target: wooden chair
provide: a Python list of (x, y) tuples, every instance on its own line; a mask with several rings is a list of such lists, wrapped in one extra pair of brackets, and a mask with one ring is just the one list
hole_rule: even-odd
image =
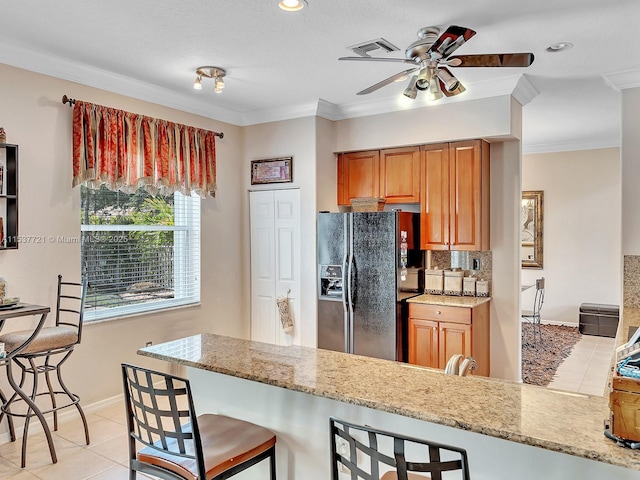
[[(63, 276), (58, 274), (56, 316), (54, 326), (42, 328), (38, 334), (25, 349), (13, 356), (11, 361), (21, 369), (20, 389), (24, 386), (27, 376), (33, 376), (31, 398), (34, 402), (38, 396), (49, 396), (51, 408), (40, 408), (43, 415), (52, 414), (55, 432), (58, 428), (58, 411), (68, 407), (75, 406), (83, 422), (86, 444), (90, 444), (88, 425), (85, 415), (80, 405), (80, 398), (69, 389), (63, 381), (61, 367), (68, 359), (81, 340), (82, 334), (84, 305), (86, 292), (86, 280), (82, 283), (63, 281)], [(4, 410), (11, 416), (25, 417), (22, 445), (22, 468), (26, 462), (26, 446), (30, 419), (37, 414), (29, 407), (24, 414), (9, 412), (12, 403), (23, 401), (15, 393), (6, 403)], [(0, 342), (4, 342), (6, 351), (10, 352), (25, 342), (33, 334), (31, 329), (22, 331), (10, 332), (0, 336)], [(38, 392), (38, 377), (43, 375), (47, 387), (46, 391)], [(51, 376), (54, 372), (57, 378), (59, 389), (54, 389)], [(54, 458), (53, 444), (49, 446)]]
[(537, 335), (539, 337), (541, 346), (543, 343), (540, 324), (541, 318), (541, 310), (544, 302), (545, 286), (545, 278), (543, 277), (536, 280), (536, 291), (534, 300), (533, 311), (526, 311), (522, 312), (522, 319), (531, 322), (532, 326), (533, 340), (533, 346), (537, 348), (536, 337)]
[[(459, 471), (459, 480), (469, 480), (467, 454), (464, 449), (384, 431), (350, 423), (331, 416), (330, 420), (331, 450), (331, 480), (346, 478), (353, 480), (440, 480), (457, 478), (446, 472)], [(347, 474), (342, 477), (338, 476), (340, 468)], [(385, 447), (391, 452), (387, 454), (382, 452)]]
[[(268, 458), (270, 462), (270, 480), (276, 480), (275, 446), (276, 442), (275, 434), (263, 427), (244, 421), (220, 415), (210, 414), (196, 415), (189, 381), (175, 376), (122, 363), (122, 372), (126, 405), (128, 433), (130, 480), (136, 479), (137, 471), (168, 480), (219, 480), (226, 479)], [(146, 446), (136, 453), (136, 442)]]

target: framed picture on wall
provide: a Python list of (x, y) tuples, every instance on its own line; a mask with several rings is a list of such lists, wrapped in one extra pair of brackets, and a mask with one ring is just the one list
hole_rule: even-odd
[(282, 183), (292, 182), (292, 157), (284, 157), (282, 158), (255, 160), (251, 161), (251, 185), (259, 184)]
[(543, 191), (523, 191), (521, 204), (522, 212), (521, 239), (522, 237), (521, 252), (522, 268), (534, 268), (539, 269), (543, 268)]

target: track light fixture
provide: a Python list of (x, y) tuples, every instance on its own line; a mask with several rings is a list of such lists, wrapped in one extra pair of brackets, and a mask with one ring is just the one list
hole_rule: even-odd
[(200, 90), (202, 87), (201, 83), (202, 77), (214, 79), (214, 89), (215, 93), (220, 93), (223, 89), (225, 85), (223, 79), (227, 74), (226, 70), (219, 67), (209, 66), (202, 66), (197, 69), (196, 72), (197, 77), (194, 83), (194, 89)]

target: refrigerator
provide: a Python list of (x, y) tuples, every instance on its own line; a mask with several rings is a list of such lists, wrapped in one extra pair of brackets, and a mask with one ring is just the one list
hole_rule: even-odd
[(416, 270), (422, 266), (422, 253), (419, 249), (419, 213), (390, 211), (386, 212), (359, 212), (337, 213), (319, 212), (317, 221), (318, 289), (318, 348), (326, 349), (391, 360), (406, 361), (406, 298), (419, 294)]

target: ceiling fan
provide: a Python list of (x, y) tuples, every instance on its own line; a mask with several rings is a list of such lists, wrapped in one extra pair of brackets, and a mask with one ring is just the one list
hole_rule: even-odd
[(397, 58), (371, 57), (363, 50), (360, 57), (342, 57), (337, 60), (362, 61), (395, 62), (411, 64), (412, 68), (397, 73), (357, 93), (357, 95), (364, 95), (375, 91), (389, 84), (403, 79), (414, 72), (403, 94), (412, 99), (416, 98), (418, 90), (424, 91), (428, 90), (429, 95), (432, 100), (441, 99), (443, 95), (450, 96), (457, 95), (465, 91), (464, 87), (447, 67), (528, 67), (533, 63), (534, 57), (533, 53), (516, 53), (461, 55), (451, 56), (451, 54), (477, 33), (469, 28), (452, 25), (448, 27), (446, 31), (440, 35), (440, 29), (435, 26), (422, 27), (417, 33), (418, 39), (409, 45), (405, 51), (405, 58)]

